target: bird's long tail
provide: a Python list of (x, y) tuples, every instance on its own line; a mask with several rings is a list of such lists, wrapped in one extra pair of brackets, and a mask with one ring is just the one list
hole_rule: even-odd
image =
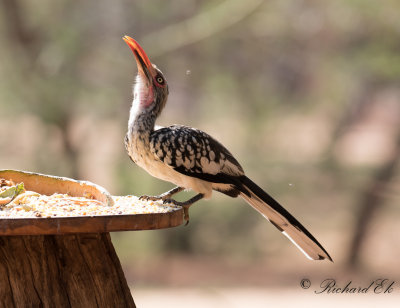
[(267, 219), (286, 236), (310, 259), (315, 260), (332, 259), (328, 253), (307, 229), (295, 218), (274, 199), (256, 184), (245, 176), (241, 177), (241, 182), (243, 186), (241, 190), (240, 196)]

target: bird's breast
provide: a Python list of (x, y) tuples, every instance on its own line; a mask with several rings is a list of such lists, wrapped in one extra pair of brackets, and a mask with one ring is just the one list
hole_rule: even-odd
[(161, 179), (173, 182), (172, 179), (175, 177), (170, 173), (177, 173), (172, 168), (165, 164), (156, 157), (150, 149), (150, 145), (149, 136), (137, 134), (133, 135), (127, 137), (128, 143), (127, 150), (129, 155), (134, 162), (153, 176)]
[(149, 139), (148, 134), (144, 134), (128, 132), (125, 143), (128, 154), (134, 162), (144, 169), (148, 169), (146, 167), (151, 159), (149, 149), (150, 148), (149, 143)]
[(166, 164), (155, 156), (150, 149), (149, 141), (143, 136), (127, 136), (126, 148), (129, 155), (134, 162), (140, 167), (147, 171), (151, 175), (162, 180), (173, 183), (178, 186), (183, 187), (186, 189), (191, 189), (197, 192), (204, 194), (206, 198), (211, 197), (212, 188), (212, 184), (199, 179), (187, 176), (176, 171), (170, 166)]

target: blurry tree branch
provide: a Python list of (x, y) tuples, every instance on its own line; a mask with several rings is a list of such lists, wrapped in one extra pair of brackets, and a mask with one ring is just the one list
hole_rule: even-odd
[(332, 148), (341, 136), (342, 137), (355, 122), (357, 122), (364, 113), (370, 107), (371, 103), (370, 97), (378, 90), (380, 85), (378, 82), (369, 80), (364, 80), (360, 82), (362, 85), (359, 90), (356, 100), (351, 102), (349, 106), (344, 111), (341, 118), (337, 123), (332, 135), (331, 144)]
[(213, 9), (199, 14), (186, 20), (177, 23), (164, 28), (148, 35), (142, 39), (143, 45), (147, 47), (151, 52), (151, 57), (156, 57), (163, 54), (200, 41), (221, 31), (241, 21), (255, 11), (263, 2), (263, 0), (250, 0), (246, 1), (236, 0), (234, 1), (225, 1)]
[(33, 30), (28, 28), (25, 21), (23, 17), (23, 13), (19, 1), (15, 0), (1, 0), (5, 12), (4, 16), (6, 20), (5, 22), (7, 29), (6, 29), (11, 41), (13, 41), (22, 46), (27, 56), (32, 60), (37, 56), (38, 49), (39, 37), (37, 32)]
[(362, 196), (358, 207), (359, 211), (358, 218), (354, 230), (355, 230), (353, 238), (349, 248), (349, 252), (347, 262), (348, 266), (355, 268), (359, 265), (360, 253), (362, 246), (368, 234), (368, 230), (374, 216), (378, 210), (383, 208), (384, 200), (384, 192), (387, 188), (395, 174), (396, 169), (400, 162), (400, 128), (399, 126), (397, 134), (396, 146), (391, 156), (382, 167), (378, 169), (371, 181), (361, 195)]
[[(357, 207), (358, 212), (356, 216), (357, 220), (354, 227), (353, 237), (348, 250), (347, 265), (352, 268), (357, 268), (360, 263), (360, 255), (363, 244), (366, 240), (371, 223), (377, 212), (383, 209), (383, 204), (385, 201), (384, 193), (391, 181), (395, 173), (400, 160), (400, 126), (393, 140), (396, 146), (391, 155), (381, 167), (377, 169), (370, 181), (361, 193), (359, 203)], [(344, 110), (341, 120), (339, 120), (333, 133), (327, 156), (330, 161), (334, 163), (333, 153), (333, 149), (336, 143), (368, 110), (371, 106), (372, 101), (370, 98), (381, 89), (382, 85), (388, 85), (388, 80), (364, 80), (359, 91), (358, 97), (353, 104)]]
[[(394, 136), (394, 142), (396, 146), (391, 155), (382, 166), (375, 171), (370, 181), (362, 191), (359, 198), (359, 203), (357, 207), (358, 212), (356, 216), (357, 220), (355, 223), (353, 235), (348, 251), (347, 264), (350, 268), (357, 268), (360, 264), (360, 255), (363, 244), (367, 238), (369, 229), (372, 221), (377, 212), (382, 210), (385, 200), (384, 193), (394, 176), (400, 160), (400, 126)], [(344, 110), (341, 118), (337, 123), (332, 135), (331, 142), (327, 149), (327, 159), (331, 162), (329, 166), (334, 168), (337, 167), (333, 155), (333, 150), (338, 140), (356, 123), (368, 112), (371, 107), (372, 102), (371, 97), (380, 90), (382, 86), (390, 84), (390, 81), (382, 78), (366, 79), (361, 82), (361, 86), (358, 92), (357, 99)]]

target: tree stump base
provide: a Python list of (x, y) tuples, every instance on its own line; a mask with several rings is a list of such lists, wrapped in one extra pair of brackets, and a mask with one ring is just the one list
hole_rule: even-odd
[[(180, 226), (183, 222), (183, 208), (171, 207), (161, 212), (157, 211), (133, 214), (113, 215), (35, 218), (18, 217), (8, 218), (0, 218), (0, 307), (82, 307), (86, 308), (97, 307), (135, 307), (134, 302), (119, 260), (112, 244), (109, 232), (119, 231), (150, 230)], [(18, 183), (24, 183), (25, 189), (34, 191), (40, 194), (49, 195), (56, 193), (67, 194), (71, 196), (83, 197), (89, 193), (92, 197), (108, 206), (114, 206), (114, 198), (103, 188), (93, 183), (41, 174), (15, 170), (0, 170), (0, 177)]]
[(109, 233), (92, 233), (88, 234), (46, 235), (0, 236), (0, 307), (136, 307), (122, 270), (120, 262), (113, 247)]

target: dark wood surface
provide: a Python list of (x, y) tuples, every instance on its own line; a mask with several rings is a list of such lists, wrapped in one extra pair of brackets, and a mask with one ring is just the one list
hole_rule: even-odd
[(133, 300), (119, 261), (112, 244), (109, 233), (95, 234), (46, 235), (36, 236), (0, 236), (0, 307), (136, 307)]

